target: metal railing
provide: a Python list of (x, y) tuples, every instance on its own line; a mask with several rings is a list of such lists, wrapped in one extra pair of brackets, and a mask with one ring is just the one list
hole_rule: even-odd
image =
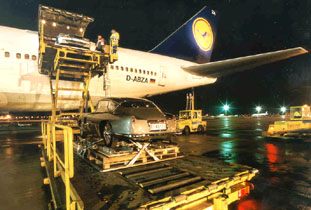
[[(46, 151), (47, 157), (49, 162), (53, 162), (54, 178), (61, 177), (62, 181), (64, 182), (65, 188), (66, 208), (67, 210), (84, 209), (84, 205), (83, 202), (74, 188), (69, 179), (74, 177), (74, 166), (73, 143), (73, 131), (71, 127), (57, 124), (50, 122), (42, 122), (41, 126), (43, 138), (43, 144)], [(57, 148), (57, 144), (60, 144), (63, 143), (63, 153), (60, 153)]]

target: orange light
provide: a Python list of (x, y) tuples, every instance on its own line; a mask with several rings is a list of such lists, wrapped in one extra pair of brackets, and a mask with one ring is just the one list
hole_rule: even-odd
[(238, 197), (241, 198), (247, 196), (249, 193), (249, 187), (245, 187), (247, 188), (244, 188), (238, 191)]
[(55, 27), (56, 27), (56, 22), (53, 22), (52, 26)]

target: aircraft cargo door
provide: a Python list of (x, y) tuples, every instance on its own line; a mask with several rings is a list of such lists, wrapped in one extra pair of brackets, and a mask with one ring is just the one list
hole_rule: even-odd
[(159, 86), (163, 86), (164, 87), (166, 85), (167, 71), (165, 67), (164, 66), (160, 66), (159, 82), (158, 84)]

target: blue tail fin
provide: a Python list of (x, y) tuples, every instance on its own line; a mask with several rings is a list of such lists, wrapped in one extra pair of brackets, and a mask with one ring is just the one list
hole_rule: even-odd
[(211, 56), (214, 43), (216, 36), (216, 27), (218, 16), (214, 10), (211, 10), (204, 6), (200, 11), (168, 37), (153, 49), (150, 52), (169, 56), (187, 60), (194, 62), (201, 63), (206, 63), (210, 61)]

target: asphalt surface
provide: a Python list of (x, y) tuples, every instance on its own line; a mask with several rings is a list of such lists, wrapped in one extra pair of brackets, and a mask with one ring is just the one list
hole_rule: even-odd
[[(204, 135), (192, 134), (188, 136), (177, 136), (173, 138), (174, 142), (178, 143), (185, 155), (193, 155), (217, 158), (223, 161), (248, 165), (259, 169), (260, 173), (251, 181), (254, 185), (254, 189), (249, 196), (244, 198), (230, 206), (230, 209), (246, 210), (265, 209), (311, 209), (311, 140), (286, 140), (268, 139), (261, 137), (261, 131), (266, 130), (269, 124), (276, 120), (280, 120), (281, 118), (263, 117), (265, 118), (224, 118), (208, 120), (208, 130)], [(0, 209), (21, 209), (42, 210), (47, 209), (47, 205), (50, 199), (48, 187), (42, 184), (45, 174), (44, 169), (40, 167), (40, 163), (39, 159), (41, 155), (40, 150), (37, 145), (40, 141), (40, 126), (28, 127), (18, 127), (1, 125), (0, 130), (0, 201), (1, 205)]]
[(5, 125), (1, 124), (0, 127), (0, 209), (3, 210), (43, 210), (48, 209), (49, 195), (49, 187), (43, 185), (43, 178), (45, 178), (44, 168), (41, 168), (40, 163), (41, 151), (38, 147), (38, 143), (41, 143), (40, 134), (40, 124), (30, 127), (19, 127), (15, 125)]

